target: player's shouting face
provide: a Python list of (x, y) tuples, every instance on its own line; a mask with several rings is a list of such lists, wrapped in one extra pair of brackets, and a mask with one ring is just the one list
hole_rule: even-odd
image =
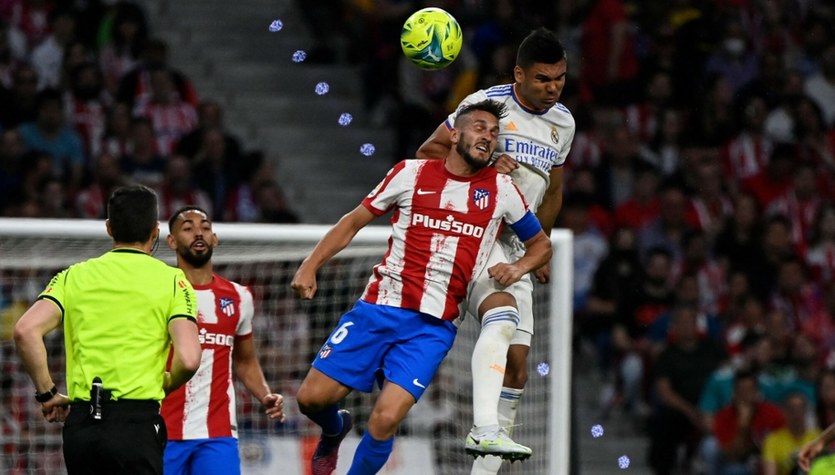
[(472, 111), (465, 119), (461, 125), (456, 150), (469, 165), (476, 170), (487, 166), (497, 145), (499, 126), (497, 117), (486, 111)]
[(514, 77), (518, 87), (517, 92), (526, 106), (536, 110), (548, 110), (558, 102), (566, 80), (566, 60), (564, 59), (556, 63), (551, 64), (545, 63), (534, 63), (525, 69), (517, 65), (514, 70)]
[(171, 232), (168, 237), (168, 246), (188, 263), (196, 268), (204, 266), (212, 257), (213, 249), (217, 244), (217, 238), (212, 229), (212, 224), (207, 215), (199, 210), (188, 210), (178, 216)]

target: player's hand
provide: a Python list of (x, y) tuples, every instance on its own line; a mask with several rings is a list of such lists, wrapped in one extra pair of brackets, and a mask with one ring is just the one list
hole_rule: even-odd
[(282, 395), (273, 393), (265, 395), (261, 402), (265, 410), (265, 414), (267, 414), (270, 419), (277, 419), (281, 422), (284, 422), (286, 417), (283, 411), (284, 402)]
[(291, 286), (295, 291), (298, 297), (305, 300), (309, 300), (313, 298), (317, 290), (317, 285), (315, 272), (309, 272), (304, 269), (304, 264), (297, 271), (291, 283)]
[(822, 450), (824, 446), (824, 442), (817, 437), (816, 439), (802, 447), (799, 452), (797, 461), (800, 468), (805, 472), (810, 471), (811, 465), (813, 460)]
[(488, 275), (500, 284), (504, 286), (508, 286), (518, 281), (526, 274), (518, 267), (516, 265), (504, 263), (500, 263), (493, 266), (488, 269)]
[(546, 263), (546, 264), (541, 267), (535, 271), (534, 270), (534, 275), (538, 282), (544, 284), (550, 282), (550, 265)]
[(61, 422), (65, 421), (70, 409), (69, 406), (69, 401), (67, 396), (59, 393), (57, 393), (49, 400), (42, 404), (41, 410), (43, 415), (48, 422)]
[(501, 154), (496, 160), (492, 166), (500, 173), (504, 174), (508, 174), (515, 170), (519, 167), (519, 163), (513, 158), (506, 154)]

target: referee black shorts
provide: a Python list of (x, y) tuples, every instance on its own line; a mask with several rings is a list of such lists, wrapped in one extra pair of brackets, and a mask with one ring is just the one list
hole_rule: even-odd
[(68, 475), (91, 474), (161, 475), (163, 471), (163, 452), (168, 438), (165, 423), (160, 413), (160, 404), (156, 401), (119, 400), (103, 403), (101, 420), (93, 420), (90, 402), (71, 403), (71, 410), (64, 424), (63, 431), (63, 451)]

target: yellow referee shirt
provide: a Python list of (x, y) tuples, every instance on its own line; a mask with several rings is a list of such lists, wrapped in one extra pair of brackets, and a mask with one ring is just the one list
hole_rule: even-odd
[(99, 257), (73, 265), (56, 275), (39, 297), (52, 300), (61, 308), (63, 316), (68, 394), (70, 401), (89, 400), (93, 377), (100, 376), (104, 388), (111, 390), (113, 399), (152, 400), (161, 401), (164, 397), (163, 378), (170, 345), (168, 322), (176, 318), (185, 318), (196, 321), (196, 298), (192, 287), (181, 270), (171, 266), (141, 251), (130, 248), (117, 248)]

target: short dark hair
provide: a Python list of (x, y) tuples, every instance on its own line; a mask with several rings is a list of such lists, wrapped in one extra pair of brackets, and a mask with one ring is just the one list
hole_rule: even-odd
[(527, 68), (531, 66), (535, 63), (554, 64), (566, 59), (566, 54), (565, 49), (554, 32), (543, 27), (541, 27), (532, 31), (521, 43), (517, 53), (516, 64), (522, 68)]
[(460, 118), (466, 116), (475, 111), (482, 111), (487, 112), (495, 116), (499, 120), (507, 116), (507, 108), (505, 104), (492, 100), (488, 99), (480, 102), (465, 105), (460, 108), (457, 113), (454, 125), (457, 125)]
[(120, 243), (134, 243), (147, 242), (150, 238), (153, 231), (158, 222), (158, 203), (156, 193), (145, 185), (132, 185), (118, 188), (109, 197), (107, 209), (113, 240)]
[(175, 211), (171, 216), (168, 222), (168, 226), (169, 232), (173, 232), (174, 225), (176, 222), (178, 217), (185, 212), (194, 211), (202, 213), (208, 217), (209, 213), (201, 207), (191, 205), (187, 205), (180, 208)]

